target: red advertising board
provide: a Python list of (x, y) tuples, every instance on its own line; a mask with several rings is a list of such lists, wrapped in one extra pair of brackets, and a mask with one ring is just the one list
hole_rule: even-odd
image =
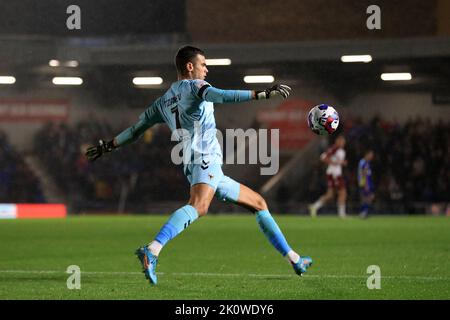
[(0, 219), (7, 219), (40, 218), (65, 218), (67, 215), (67, 207), (63, 204), (23, 204), (0, 204)]
[(0, 121), (39, 121), (62, 120), (67, 120), (69, 115), (69, 102), (66, 100), (55, 100), (27, 99), (0, 99)]

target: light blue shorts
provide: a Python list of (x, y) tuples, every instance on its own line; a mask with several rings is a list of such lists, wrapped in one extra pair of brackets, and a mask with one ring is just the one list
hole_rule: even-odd
[(234, 203), (238, 201), (240, 189), (240, 184), (223, 173), (221, 164), (189, 164), (186, 169), (185, 173), (191, 187), (196, 184), (203, 183), (207, 184), (215, 190), (215, 196), (221, 201)]

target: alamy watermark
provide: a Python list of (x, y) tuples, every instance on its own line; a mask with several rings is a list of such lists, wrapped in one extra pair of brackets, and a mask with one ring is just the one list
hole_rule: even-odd
[(367, 280), (366, 284), (368, 289), (370, 290), (377, 289), (381, 289), (381, 270), (379, 266), (377, 265), (369, 265), (367, 269), (367, 274), (371, 274), (370, 275)]
[(66, 19), (66, 25), (69, 30), (80, 30), (81, 28), (81, 10), (79, 6), (77, 5), (71, 5), (67, 7), (66, 12), (66, 13), (71, 15)]
[[(184, 129), (178, 129), (172, 132), (171, 140), (180, 142), (174, 146), (171, 152), (171, 159), (174, 164), (209, 164), (213, 163), (226, 164), (260, 164), (266, 166), (259, 169), (261, 175), (275, 175), (279, 169), (279, 129), (248, 129), (244, 131), (243, 129), (225, 129), (225, 136), (221, 131), (214, 128), (203, 130), (199, 122), (195, 121), (192, 133), (188, 130)], [(224, 162), (221, 156), (222, 150), (224, 150)]]
[(70, 290), (77, 289), (81, 289), (81, 271), (79, 266), (75, 265), (71, 265), (67, 267), (66, 272), (66, 273), (70, 274), (66, 282), (67, 288)]
[(366, 13), (371, 15), (367, 18), (366, 22), (366, 25), (369, 30), (380, 30), (381, 28), (381, 8), (377, 5), (371, 5), (367, 7)]

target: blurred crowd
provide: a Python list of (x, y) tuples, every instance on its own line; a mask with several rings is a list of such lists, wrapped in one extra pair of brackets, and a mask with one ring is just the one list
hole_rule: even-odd
[[(111, 139), (125, 128), (113, 128), (104, 121), (91, 118), (72, 126), (62, 123), (48, 123), (41, 128), (34, 137), (34, 151), (63, 195), (72, 212), (95, 210), (117, 212), (122, 205), (121, 210), (133, 212), (145, 212), (147, 206), (160, 201), (186, 201), (189, 196), (187, 192), (189, 186), (183, 174), (181, 165), (175, 166), (171, 160), (171, 150), (176, 143), (170, 140), (171, 133), (165, 125), (155, 126), (146, 131), (139, 142), (118, 149), (90, 164), (84, 155), (87, 147), (98, 143), (98, 139)], [(385, 213), (414, 212), (414, 202), (441, 203), (450, 202), (450, 123), (447, 119), (436, 122), (420, 118), (414, 119), (402, 124), (377, 117), (369, 121), (358, 119), (346, 119), (341, 132), (347, 137), (346, 151), (348, 164), (343, 170), (347, 185), (349, 203), (358, 203), (357, 166), (367, 148), (374, 150), (375, 158), (372, 164), (373, 177), (376, 190), (376, 202), (384, 204), (393, 211)], [(18, 154), (10, 144), (5, 134), (0, 131), (0, 202), (45, 202), (39, 181), (26, 164), (23, 157)], [(318, 160), (307, 176), (308, 188), (301, 183), (302, 194), (283, 189), (278, 200), (282, 202), (296, 201), (311, 202), (326, 191), (325, 165)], [(331, 144), (336, 135), (330, 137)]]
[(164, 126), (157, 126), (147, 130), (141, 140), (125, 147), (114, 150), (111, 154), (107, 154), (93, 162), (88, 162), (84, 154), (88, 146), (97, 144), (99, 139), (111, 139), (126, 128), (113, 128), (104, 121), (90, 119), (71, 126), (64, 124), (47, 123), (36, 135), (34, 143), (35, 151), (46, 166), (47, 170), (63, 193), (69, 198), (65, 199), (73, 212), (100, 209), (116, 212), (120, 205), (120, 201), (126, 202), (128, 208), (136, 212), (144, 210), (147, 204), (153, 201), (186, 199), (186, 183), (181, 168), (175, 168), (171, 161), (170, 154), (174, 142), (170, 142), (170, 131)]
[(33, 172), (25, 162), (23, 156), (18, 153), (10, 143), (5, 133), (0, 130), (0, 203), (44, 203), (46, 201), (41, 188), (40, 182)]
[[(349, 196), (349, 201), (358, 201), (357, 175), (357, 166), (366, 149), (373, 149), (376, 157), (372, 163), (372, 168), (377, 200), (386, 204), (395, 212), (402, 210), (409, 212), (414, 212), (414, 203), (427, 202), (450, 202), (450, 121), (446, 119), (435, 122), (421, 118), (412, 119), (403, 124), (393, 121), (386, 121), (378, 116), (369, 121), (364, 121), (358, 118), (346, 121), (343, 132), (347, 139), (346, 150), (348, 165), (344, 170)], [(307, 200), (314, 199), (326, 190), (325, 166), (318, 162), (311, 174)], [(329, 137), (332, 144), (333, 137)]]

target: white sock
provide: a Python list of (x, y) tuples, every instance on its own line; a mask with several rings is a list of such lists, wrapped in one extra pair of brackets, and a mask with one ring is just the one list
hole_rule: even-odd
[(289, 262), (293, 263), (297, 263), (299, 261), (300, 257), (297, 253), (292, 250), (288, 252), (285, 257), (286, 257)]
[(158, 256), (163, 246), (157, 241), (152, 241), (148, 246), (148, 248), (153, 255)]
[(338, 204), (338, 215), (342, 217), (345, 216), (346, 216), (346, 208), (345, 204)]
[(320, 199), (316, 201), (313, 205), (313, 206), (316, 210), (320, 209), (323, 205), (323, 201)]

